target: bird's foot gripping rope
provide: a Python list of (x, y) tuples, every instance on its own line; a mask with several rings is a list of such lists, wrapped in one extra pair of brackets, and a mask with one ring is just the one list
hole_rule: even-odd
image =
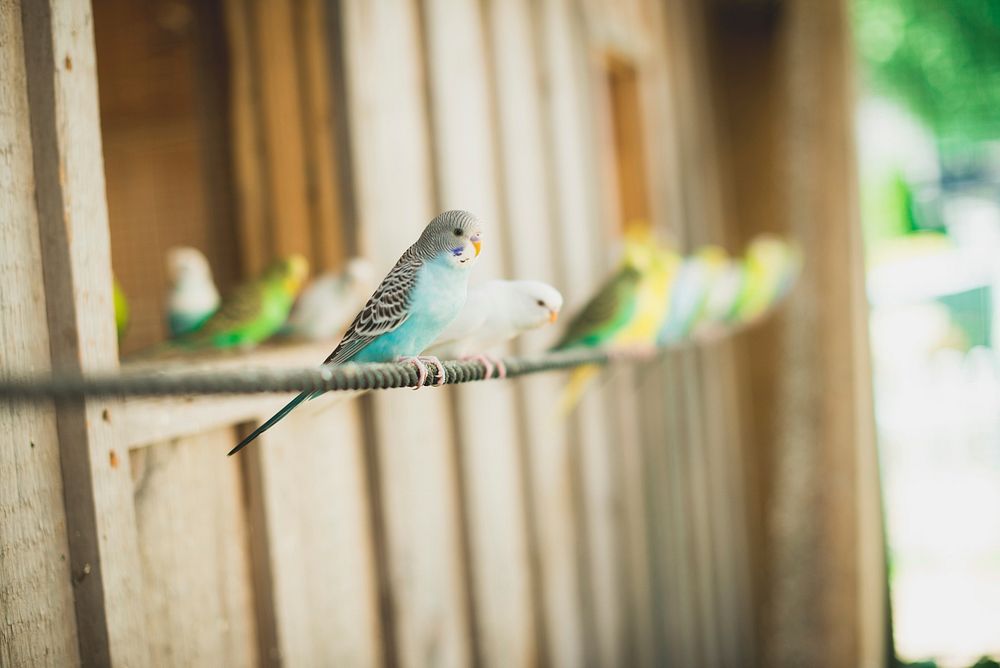
[(444, 384), (446, 375), (445, 369), (440, 359), (434, 356), (403, 356), (396, 359), (397, 362), (413, 364), (418, 372), (417, 384), (412, 389), (417, 390), (424, 386), (428, 377), (428, 370), (427, 365), (433, 365), (437, 371), (437, 378), (433, 386), (440, 386)]
[(485, 379), (489, 379), (493, 377), (493, 371), (496, 370), (498, 379), (504, 379), (508, 376), (506, 366), (503, 360), (499, 358), (484, 354), (464, 356), (460, 360), (467, 361), (475, 361), (483, 365), (485, 375)]

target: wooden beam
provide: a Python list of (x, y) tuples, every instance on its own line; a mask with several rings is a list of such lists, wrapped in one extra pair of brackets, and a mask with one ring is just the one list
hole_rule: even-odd
[[(4, 402), (0, 404), (0, 516), (0, 611), (0, 664), (13, 666), (43, 664), (71, 665), (80, 663), (71, 583), (56, 420), (52, 403), (25, 404)], [(24, 46), (19, 3), (2, 0), (0, 4), (0, 98), (0, 246), (0, 339), (3, 343), (3, 373), (36, 372), (50, 367), (49, 342), (34, 190), (33, 161), (29, 124), (30, 116), (25, 76)]]
[[(99, 118), (92, 14), (89, 3), (32, 2), (22, 5), (26, 69), (31, 120), (37, 210), (52, 363), (58, 371), (106, 371), (117, 367), (117, 349), (111, 290), (110, 250)], [(88, 664), (148, 665), (142, 610), (142, 591), (127, 452), (119, 445), (112, 426), (102, 417), (109, 401), (66, 402), (58, 406), (57, 418), (72, 569), (81, 660)]]

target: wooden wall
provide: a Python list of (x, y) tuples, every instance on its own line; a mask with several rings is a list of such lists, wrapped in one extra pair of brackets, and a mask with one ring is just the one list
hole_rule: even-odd
[[(143, 399), (50, 406), (0, 405), (0, 473), (14, 484), (0, 486), (0, 665), (232, 665), (749, 666), (761, 664), (764, 601), (780, 572), (759, 570), (771, 553), (763, 538), (771, 472), (760, 454), (758, 417), (744, 405), (761, 380), (741, 363), (741, 343), (726, 342), (698, 352), (675, 353), (648, 367), (609, 371), (569, 420), (557, 418), (561, 373), (444, 389), (323, 398), (296, 412), (237, 458), (223, 457), (241, 433), (282, 404), (285, 397)], [(137, 298), (136, 340), (155, 340), (161, 289), (162, 251), (181, 240), (207, 250), (225, 285), (283, 253), (306, 252), (316, 267), (331, 269), (358, 252), (386, 270), (437, 211), (458, 206), (478, 213), (487, 228), (479, 277), (512, 276), (549, 280), (563, 289), (569, 312), (582, 303), (612, 266), (623, 226), (639, 216), (685, 249), (709, 241), (731, 241), (739, 206), (766, 206), (730, 179), (749, 154), (733, 148), (731, 130), (740, 117), (719, 113), (711, 81), (727, 81), (713, 15), (685, 2), (410, 0), (154, 2), (95, 0), (93, 5), (0, 0), (0, 121), (0, 227), (12, 241), (0, 249), (3, 373), (60, 366), (85, 371), (118, 366), (110, 309), (111, 266)], [(244, 357), (205, 362), (218, 368), (306, 365), (320, 360), (332, 343), (266, 347)], [(516, 343), (520, 352), (542, 351), (557, 332), (544, 331)], [(800, 41), (801, 60), (822, 59)]]

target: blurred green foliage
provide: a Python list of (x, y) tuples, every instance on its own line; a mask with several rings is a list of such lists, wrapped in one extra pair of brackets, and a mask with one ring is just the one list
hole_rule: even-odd
[(868, 185), (862, 191), (862, 209), (866, 247), (873, 248), (881, 242), (914, 233), (919, 229), (913, 192), (901, 170), (897, 169)]
[(856, 40), (870, 84), (875, 91), (897, 99), (925, 122), (942, 140), (973, 141), (1000, 137), (1000, 0), (854, 0), (854, 20)]

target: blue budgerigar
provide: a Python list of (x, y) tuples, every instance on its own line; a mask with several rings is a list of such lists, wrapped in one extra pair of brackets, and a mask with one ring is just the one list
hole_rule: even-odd
[[(438, 358), (419, 356), (457, 316), (466, 301), (469, 272), (481, 250), (481, 226), (476, 217), (466, 211), (454, 210), (440, 214), (429, 223), (417, 241), (407, 249), (354, 320), (340, 342), (323, 364), (334, 365), (349, 362), (369, 363), (376, 362), (409, 361), (417, 367), (419, 374), (418, 388), (423, 385), (427, 375), (427, 363), (437, 367), (439, 384), (443, 382), (444, 370)], [(301, 393), (232, 449), (230, 455), (236, 453), (314, 394), (308, 391)]]

